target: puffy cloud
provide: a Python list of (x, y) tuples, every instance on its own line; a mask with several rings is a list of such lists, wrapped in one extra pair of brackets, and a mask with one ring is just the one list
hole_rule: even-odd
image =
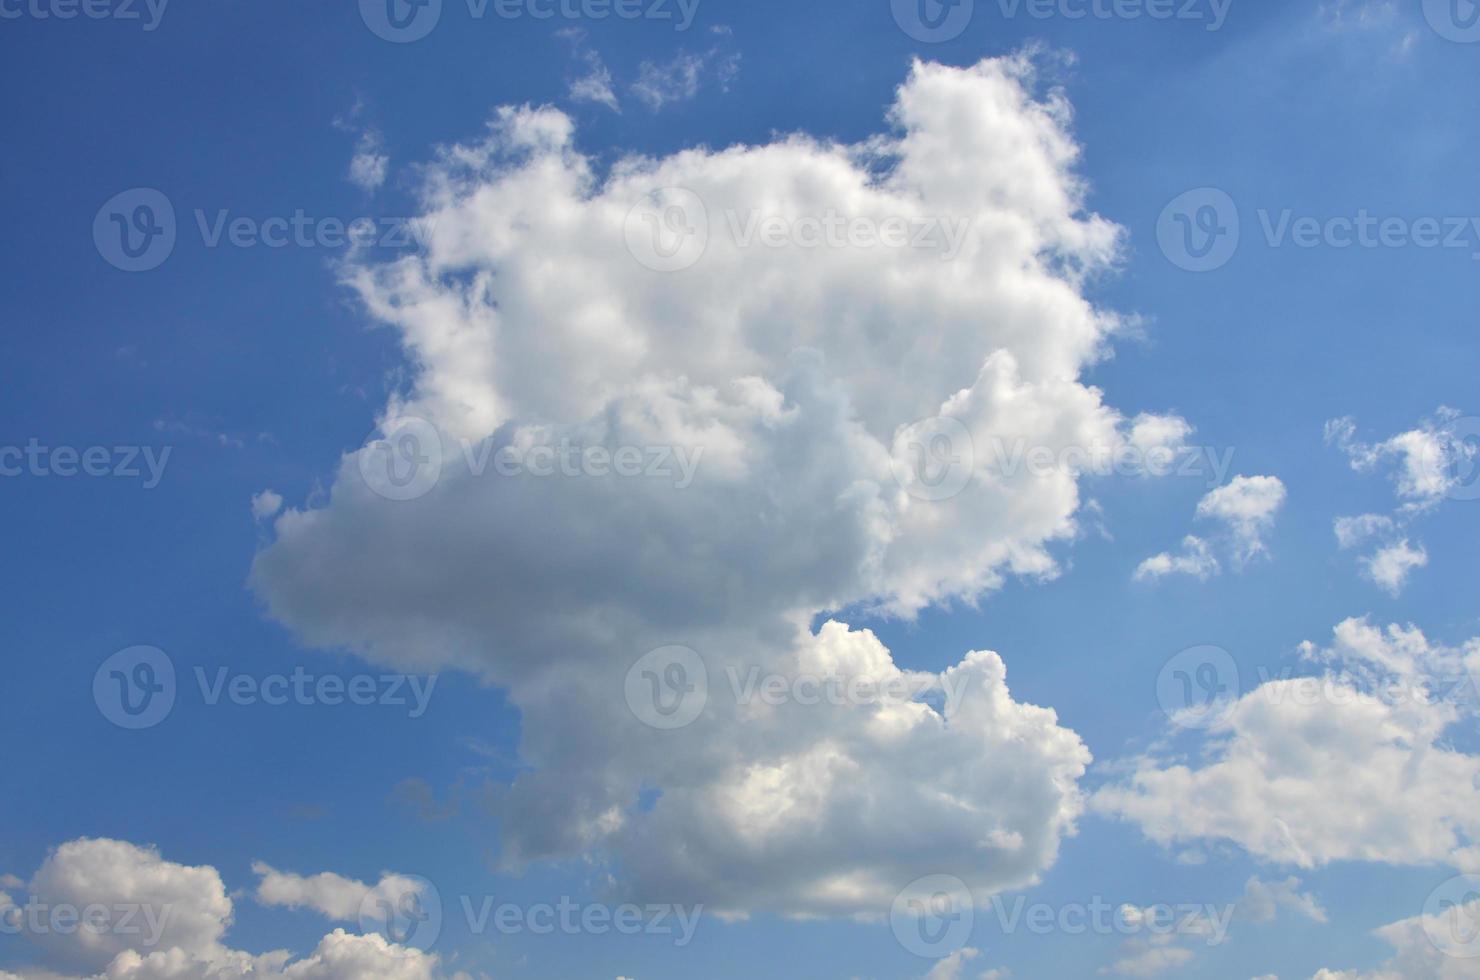
[[(164, 860), (156, 850), (117, 840), (79, 839), (62, 845), (49, 855), (30, 882), (28, 902), (42, 909), (102, 910), (103, 919), (94, 928), (84, 916), (76, 929), (21, 928), (46, 951), (46, 967), (21, 967), (18, 974), (0, 971), (0, 980), (66, 980), (81, 970), (92, 980), (234, 980), (245, 977), (287, 980), (435, 980), (440, 976), (438, 956), (391, 943), (377, 934), (351, 935), (339, 929), (324, 938), (310, 955), (295, 960), (286, 949), (256, 955), (228, 948), (222, 941), (233, 918), (233, 904), (215, 867), (191, 867)], [(315, 906), (335, 918), (351, 918), (357, 911), (346, 906), (357, 884), (331, 874), (305, 879), (265, 870), (264, 888), (272, 895), (272, 904)], [(379, 888), (399, 880), (388, 875)]]
[(1194, 535), (1189, 535), (1184, 539), (1182, 553), (1177, 555), (1166, 552), (1145, 559), (1138, 567), (1134, 576), (1138, 581), (1153, 580), (1172, 574), (1186, 575), (1204, 580), (1221, 572), (1221, 564), (1214, 555), (1210, 546), (1206, 541)]
[[(1237, 565), (1243, 565), (1267, 550), (1264, 540), (1287, 496), (1283, 482), (1272, 476), (1239, 477), (1210, 492), (1199, 502), (1196, 512), (1197, 519), (1216, 521), (1224, 526), (1218, 540), (1230, 551)], [(1194, 534), (1184, 538), (1182, 554), (1161, 553), (1144, 560), (1136, 570), (1136, 580), (1156, 579), (1171, 574), (1187, 575), (1203, 580), (1220, 573), (1222, 566), (1208, 541)]]
[(1450, 497), (1471, 497), (1480, 456), (1474, 420), (1462, 418), (1457, 410), (1441, 408), (1432, 419), (1424, 420), (1419, 427), (1374, 444), (1359, 441), (1355, 422), (1348, 417), (1327, 422), (1326, 439), (1347, 454), (1355, 471), (1371, 471), (1385, 462), (1393, 463), (1393, 479), (1400, 504), (1392, 517), (1374, 514), (1338, 518), (1334, 529), (1342, 549), (1355, 548), (1372, 539), (1379, 542), (1376, 550), (1358, 560), (1363, 576), (1394, 596), (1401, 594), (1411, 572), (1428, 564), (1428, 553), (1421, 543), (1414, 547), (1405, 535), (1412, 523)]
[(310, 908), (335, 921), (347, 922), (357, 920), (368, 907), (377, 907), (382, 902), (393, 908), (400, 908), (405, 897), (421, 893), (424, 886), (418, 880), (388, 873), (374, 886), (327, 872), (307, 877), (279, 871), (261, 862), (253, 864), (253, 871), (261, 877), (256, 894), (257, 902), (269, 906), (283, 906), (293, 909)]
[(1148, 837), (1162, 844), (1217, 838), (1234, 842), (1261, 859), (1307, 869), (1346, 859), (1410, 865), (1440, 863), (1471, 870), (1480, 863), (1480, 758), (1457, 751), (1445, 743), (1444, 734), (1475, 711), (1474, 674), (1480, 670), (1480, 639), (1458, 649), (1432, 644), (1415, 628), (1393, 626), (1384, 631), (1364, 620), (1350, 620), (1337, 627), (1332, 648), (1303, 647), (1304, 659), (1324, 669), (1319, 675), (1270, 679), (1234, 702), (1211, 730), (1202, 766), (1153, 757), (1141, 758), (1133, 775), (1096, 793), (1093, 808), (1137, 823)]
[[(1060, 460), (1070, 448), (1182, 439), (1181, 420), (1127, 420), (1079, 375), (1104, 355), (1120, 320), (1085, 300), (1080, 284), (1116, 261), (1120, 230), (1084, 210), (1068, 104), (1057, 94), (1038, 97), (1030, 60), (1008, 57), (961, 69), (918, 63), (897, 95), (890, 132), (850, 147), (794, 136), (765, 145), (616, 160), (604, 174), (575, 148), (572, 120), (553, 109), (499, 109), (485, 139), (446, 149), (424, 173), (424, 254), (345, 270), (372, 316), (398, 331), (416, 375), (381, 416), (388, 436), (344, 458), (325, 506), (283, 512), (251, 578), (273, 615), (313, 645), (348, 648), (398, 670), (464, 669), (504, 688), (522, 716), (525, 771), (494, 799), (507, 864), (590, 852), (608, 863), (620, 888), (651, 898), (740, 914), (759, 907), (797, 914), (877, 914), (911, 880), (949, 867), (982, 893), (1028, 884), (1052, 861), (1082, 806), (1077, 784), (1089, 754), (1049, 710), (1013, 701), (1001, 657), (982, 651), (925, 678), (925, 696), (906, 704), (743, 704), (726, 683), (732, 671), (915, 680), (870, 633), (819, 621), (848, 607), (908, 616), (932, 604), (976, 600), (1014, 575), (1040, 579), (1058, 573), (1051, 548), (1079, 534), (1079, 473), (1071, 466), (1009, 470), (983, 451), (997, 438), (1043, 448)], [(970, 231), (950, 261), (936, 248), (749, 243), (733, 230), (757, 213), (793, 224), (833, 213), (875, 224), (962, 221)], [(650, 649), (689, 646), (708, 676), (708, 705), (682, 733), (642, 725), (624, 697), (628, 669)], [(698, 464), (686, 477), (591, 475), (581, 453), (569, 472), (499, 474), (489, 459), (555, 457), (565, 445)], [(704, 243), (686, 269), (660, 274), (638, 263), (642, 237), (678, 226)], [(386, 466), (421, 459), (433, 477), (417, 494), (384, 493)], [(415, 417), (416, 445), (400, 439), (399, 417)], [(941, 706), (941, 691), (968, 684), (960, 704)]]
[(1409, 575), (1415, 569), (1425, 567), (1429, 560), (1427, 552), (1422, 546), (1415, 548), (1405, 539), (1381, 548), (1372, 555), (1362, 560), (1363, 573), (1373, 582), (1394, 596), (1399, 595), (1405, 586)]
[[(1374, 934), (1395, 949), (1395, 955), (1374, 972), (1321, 969), (1312, 980), (1480, 980), (1480, 957), (1475, 956), (1477, 928), (1480, 923), (1480, 897), (1472, 893), (1472, 900), (1453, 908), (1431, 913), (1427, 912), (1377, 929)], [(1456, 938), (1455, 926), (1468, 943), (1458, 951), (1461, 955), (1452, 955), (1444, 950), (1444, 944)]]
[(273, 517), (282, 509), (284, 502), (283, 497), (275, 491), (268, 489), (254, 495), (251, 500), (251, 508), (254, 519), (261, 521)]
[(1224, 486), (1211, 491), (1198, 505), (1196, 517), (1221, 521), (1227, 526), (1234, 539), (1238, 561), (1245, 562), (1266, 551), (1263, 538), (1286, 499), (1286, 489), (1278, 478), (1267, 476), (1246, 477), (1240, 476)]

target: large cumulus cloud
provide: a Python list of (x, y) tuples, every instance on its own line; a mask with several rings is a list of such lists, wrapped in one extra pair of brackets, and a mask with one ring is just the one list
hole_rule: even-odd
[[(818, 617), (855, 607), (908, 616), (931, 604), (976, 599), (1011, 576), (1055, 575), (1052, 546), (1076, 536), (1082, 473), (1074, 466), (1020, 468), (995, 448), (1027, 444), (1072, 461), (1072, 449), (1116, 450), (1160, 431), (1173, 443), (1188, 431), (1179, 420), (1122, 417), (1084, 377), (1121, 324), (1084, 297), (1084, 283), (1114, 264), (1120, 231), (1084, 209), (1067, 102), (1039, 92), (1031, 60), (1017, 56), (958, 69), (917, 63), (898, 92), (887, 133), (848, 147), (794, 135), (763, 145), (619, 159), (602, 170), (577, 148), (571, 120), (553, 109), (501, 108), (481, 139), (443, 149), (424, 172), (424, 253), (387, 263), (351, 262), (344, 275), (374, 319), (399, 331), (415, 380), (385, 407), (382, 426), (413, 416), (436, 434), (418, 446), (441, 477), (414, 500), (389, 500), (364, 474), (385, 450), (374, 443), (346, 456), (322, 506), (284, 511), (251, 576), (270, 613), (314, 645), (349, 648), (379, 663), (409, 669), (463, 669), (504, 687), (523, 715), (526, 771), (497, 800), (507, 863), (592, 852), (610, 863), (619, 886), (652, 901), (699, 902), (726, 913), (877, 914), (914, 877), (948, 870), (982, 893), (1031, 883), (1073, 828), (1088, 751), (1048, 710), (1013, 701), (1001, 657), (981, 651), (921, 680), (922, 697), (903, 703), (741, 705), (724, 682), (731, 668), (889, 678), (901, 670), (873, 635)], [(957, 255), (930, 248), (745, 244), (732, 229), (757, 214), (789, 222), (828, 215), (969, 228)], [(643, 653), (672, 643), (692, 648), (708, 670), (712, 694), (703, 713), (681, 733), (645, 727), (623, 698), (626, 671)], [(501, 475), (479, 463), (500, 452), (559, 446), (668, 448), (699, 464), (688, 481), (657, 477)], [(659, 188), (701, 201), (711, 227), (706, 249), (689, 267), (663, 274), (642, 266), (628, 249), (629, 216)], [(920, 462), (963, 467), (958, 493), (936, 493)], [(960, 682), (969, 693), (948, 708), (935, 694)]]

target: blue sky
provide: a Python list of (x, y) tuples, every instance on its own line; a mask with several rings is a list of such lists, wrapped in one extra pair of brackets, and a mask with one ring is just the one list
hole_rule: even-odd
[[(419, 40), (387, 41), (378, 5), (94, 4), (68, 20), (61, 0), (0, 0), (4, 208), (0, 441), (9, 635), (1, 743), (0, 905), (162, 903), (187, 920), (150, 946), (114, 932), (93, 949), (25, 925), (0, 935), (0, 977), (224, 976), (224, 957), (289, 950), (304, 976), (1024, 978), (1107, 974), (1256, 978), (1473, 977), (1480, 944), (1432, 944), (1442, 889), (1472, 918), (1479, 786), (1474, 475), (1480, 47), (1465, 2), (1111, 4), (646, 2), (636, 18), (592, 17), (593, 4), (426, 7)], [(918, 746), (881, 737), (879, 705), (725, 705), (727, 667), (795, 678), (800, 660), (937, 679), (974, 650), (1000, 654), (1011, 697), (955, 726), (931, 713)], [(519, 449), (556, 440), (704, 452), (691, 489), (643, 478), (479, 474), (453, 446)], [(659, 929), (504, 934), (469, 923), (463, 902), (532, 910), (567, 899), (583, 907), (705, 906), (690, 943)], [(693, 647), (710, 683), (707, 710), (677, 732), (648, 726), (621, 681), (646, 651)], [(964, 253), (743, 240), (744, 222), (827, 215), (874, 231), (893, 218), (929, 232), (965, 222)], [(1174, 932), (1004, 925), (1018, 901), (1052, 910), (1166, 906), (1233, 916), (1215, 944), (1205, 916)], [(1381, 678), (1455, 686), (1445, 705), (1260, 702), (1261, 681), (1287, 670), (1368, 694)], [(975, 928), (917, 954), (895, 907), (932, 875), (965, 884)], [(1172, 658), (1209, 645), (1237, 700), (1209, 731), (1168, 715)], [(942, 500), (910, 480), (910, 444), (944, 417), (967, 436), (973, 482)], [(365, 475), (406, 447), (383, 423), (410, 418), (442, 443), (442, 479), (406, 501)], [(348, 957), (377, 895), (427, 900), (443, 903), (435, 943), (424, 935)], [(1064, 452), (1099, 447), (1232, 462), (1156, 477), (1067, 472)], [(707, 209), (707, 251), (659, 272), (641, 240), (695, 214)], [(148, 725), (119, 707), (158, 678), (158, 649), (177, 678), (169, 714)], [(1003, 472), (1011, 446), (1047, 448), (1053, 465)], [(119, 231), (155, 250), (130, 272)], [(335, 240), (358, 217), (375, 231), (359, 248)], [(296, 671), (312, 694), (267, 703)], [(366, 705), (311, 685), (363, 683)], [(175, 975), (144, 959), (173, 949), (187, 962)], [(1003, 691), (980, 660), (958, 675)], [(930, 39), (920, 13), (945, 17), (947, 39)], [(179, 885), (156, 898), (127, 875)], [(829, 618), (877, 637), (830, 635)]]

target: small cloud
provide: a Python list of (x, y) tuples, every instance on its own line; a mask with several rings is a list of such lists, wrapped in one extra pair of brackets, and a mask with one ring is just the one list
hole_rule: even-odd
[(1411, 547), (1409, 540), (1405, 539), (1394, 544), (1382, 548), (1370, 557), (1361, 560), (1364, 576), (1395, 597), (1402, 593), (1411, 571), (1427, 566), (1429, 559), (1426, 551), (1421, 544), (1417, 548)]
[(717, 48), (703, 55), (683, 53), (663, 65), (645, 60), (639, 68), (639, 79), (630, 87), (633, 95), (655, 112), (669, 104), (689, 101), (696, 97), (706, 74), (712, 74), (721, 91), (727, 92), (740, 70), (741, 56), (737, 53), (721, 54)]
[(284, 501), (283, 497), (271, 489), (267, 489), (253, 496), (251, 502), (251, 508), (254, 519), (261, 522), (276, 515), (282, 508)]

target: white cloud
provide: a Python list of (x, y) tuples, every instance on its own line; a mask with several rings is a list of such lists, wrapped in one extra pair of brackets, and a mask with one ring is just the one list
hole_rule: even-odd
[(616, 112), (621, 113), (621, 107), (614, 89), (613, 77), (597, 52), (590, 50), (580, 52), (579, 57), (585, 63), (586, 73), (572, 81), (569, 88), (569, 94), (572, 100), (579, 102), (591, 102), (604, 105)]
[(968, 962), (975, 960), (980, 957), (980, 951), (971, 947), (966, 947), (953, 953), (941, 960), (932, 967), (925, 976), (924, 980), (963, 980)]
[(1385, 462), (1394, 463), (1393, 478), (1399, 505), (1392, 517), (1375, 514), (1337, 518), (1335, 529), (1339, 544), (1344, 549), (1355, 548), (1372, 539), (1380, 542), (1376, 550), (1358, 560), (1363, 576), (1396, 597), (1402, 592), (1412, 571), (1428, 564), (1428, 553), (1422, 544), (1413, 545), (1406, 535), (1411, 524), (1452, 496), (1468, 496), (1480, 458), (1480, 448), (1473, 439), (1472, 420), (1462, 419), (1458, 411), (1442, 407), (1432, 419), (1424, 420), (1419, 427), (1373, 445), (1359, 441), (1355, 422), (1348, 417), (1327, 422), (1326, 439), (1347, 454), (1355, 471), (1371, 471)]
[(251, 507), (253, 518), (259, 521), (273, 517), (283, 508), (284, 498), (270, 488), (252, 496)]
[(631, 86), (631, 93), (652, 110), (657, 111), (669, 104), (691, 100), (697, 96), (706, 74), (712, 74), (721, 91), (727, 91), (740, 70), (741, 56), (735, 53), (725, 54), (716, 49), (701, 55), (681, 53), (667, 63), (643, 62), (639, 68), (639, 77)]
[(1146, 559), (1138, 567), (1135, 573), (1136, 580), (1153, 580), (1172, 574), (1181, 574), (1205, 580), (1221, 571), (1221, 566), (1207, 542), (1193, 534), (1184, 539), (1182, 553), (1178, 555), (1164, 552)]
[(1293, 912), (1314, 922), (1325, 924), (1328, 920), (1328, 914), (1312, 894), (1299, 892), (1300, 880), (1292, 876), (1278, 882), (1265, 882), (1256, 877), (1249, 878), (1237, 910), (1238, 917), (1246, 921), (1265, 923), (1274, 921), (1282, 910)]
[(1455, 490), (1465, 471), (1472, 466), (1475, 458), (1475, 445), (1457, 437), (1456, 426), (1462, 414), (1453, 409), (1441, 408), (1434, 418), (1424, 420), (1417, 429), (1406, 431), (1374, 445), (1358, 440), (1355, 421), (1348, 417), (1327, 422), (1325, 438), (1346, 453), (1354, 470), (1361, 472), (1373, 470), (1386, 461), (1396, 462), (1393, 478), (1397, 495), (1403, 502), (1402, 511), (1410, 513), (1426, 510), (1436, 506)]
[(1475, 710), (1473, 677), (1480, 668), (1480, 639), (1458, 649), (1432, 644), (1415, 628), (1393, 626), (1384, 631), (1363, 620), (1348, 620), (1336, 628), (1333, 648), (1302, 647), (1305, 659), (1324, 668), (1321, 675), (1270, 679), (1240, 698), (1214, 728), (1202, 753), (1209, 761), (1198, 767), (1174, 759), (1142, 758), (1132, 776), (1095, 794), (1093, 808), (1137, 823), (1148, 837), (1164, 845), (1214, 839), (1234, 842), (1262, 860), (1306, 869), (1345, 860), (1411, 865), (1439, 863), (1470, 871), (1480, 865), (1480, 757), (1460, 753), (1446, 743), (1445, 732)]
[(1198, 518), (1218, 520), (1226, 525), (1234, 539), (1237, 559), (1244, 563), (1267, 550), (1263, 538), (1272, 525), (1274, 519), (1286, 500), (1286, 489), (1278, 478), (1267, 476), (1245, 477), (1239, 476), (1225, 486), (1213, 490), (1199, 503), (1196, 514)]
[[(29, 883), (30, 897), (45, 907), (102, 908), (117, 916), (96, 929), (85, 925), (62, 933), (43, 930), (28, 934), (46, 953), (44, 968), (20, 967), (18, 975), (0, 971), (0, 980), (64, 980), (80, 971), (93, 980), (237, 980), (244, 977), (289, 980), (436, 980), (439, 957), (391, 943), (378, 935), (351, 935), (339, 929), (324, 938), (312, 953), (296, 960), (284, 949), (257, 955), (231, 949), (222, 941), (233, 920), (234, 906), (215, 867), (191, 867), (166, 861), (155, 850), (116, 840), (80, 839), (64, 844), (51, 853)], [(315, 879), (299, 879), (308, 890), (320, 895), (326, 890)]]
[[(970, 693), (951, 717), (934, 705), (741, 707), (729, 693), (728, 669), (788, 675), (823, 669), (883, 679), (905, 676), (873, 634), (818, 619), (853, 606), (908, 616), (934, 603), (977, 599), (1014, 575), (1042, 579), (1059, 570), (1051, 550), (1079, 535), (1078, 475), (1068, 468), (1008, 472), (966, 445), (963, 492), (943, 501), (915, 499), (896, 482), (896, 464), (909, 471), (916, 420), (948, 415), (982, 448), (999, 436), (1056, 451), (1155, 436), (1111, 409), (1079, 375), (1102, 357), (1121, 321), (1086, 301), (1079, 284), (1116, 261), (1119, 229), (1084, 211), (1068, 105), (1057, 93), (1037, 98), (1029, 61), (1010, 57), (964, 69), (918, 64), (898, 93), (891, 133), (848, 147), (792, 136), (767, 145), (615, 161), (604, 174), (574, 148), (571, 119), (551, 109), (500, 109), (485, 141), (448, 148), (426, 171), (427, 254), (347, 272), (372, 316), (398, 329), (416, 376), (383, 416), (417, 415), (435, 427), (441, 479), (420, 499), (393, 502), (372, 493), (359, 468), (376, 460), (372, 447), (344, 458), (326, 506), (283, 512), (252, 576), (273, 615), (313, 645), (348, 648), (398, 669), (464, 669), (506, 689), (523, 717), (523, 773), (495, 797), (507, 865), (584, 853), (609, 862), (619, 890), (717, 910), (877, 916), (906, 882), (951, 866), (981, 894), (1030, 883), (1051, 863), (1082, 806), (1077, 783), (1090, 756), (1051, 711), (1013, 701), (1000, 656), (980, 651), (928, 679), (935, 690), (970, 681)], [(831, 211), (876, 220), (941, 216), (969, 221), (970, 234), (953, 262), (923, 248), (744, 247), (725, 232), (725, 214), (760, 208), (794, 220)], [(581, 446), (675, 447), (703, 461), (685, 490), (658, 479), (481, 477), (459, 447), (557, 446), (563, 438)], [(705, 713), (682, 733), (655, 732), (635, 720), (623, 697), (627, 669), (646, 651), (679, 642), (706, 664), (711, 694)], [(657, 187), (693, 191), (711, 219), (707, 250), (689, 269), (663, 275), (642, 267), (627, 250), (628, 215)]]
[(267, 906), (284, 906), (292, 909), (307, 908), (315, 910), (334, 921), (345, 922), (356, 921), (367, 908), (383, 901), (393, 908), (401, 908), (405, 896), (421, 893), (424, 886), (417, 880), (387, 873), (375, 886), (327, 872), (305, 877), (276, 870), (261, 862), (253, 864), (253, 872), (261, 877), (256, 894), (257, 902)]
[(1480, 924), (1480, 900), (1475, 900), (1440, 915), (1421, 914), (1377, 929), (1374, 934), (1395, 949), (1395, 955), (1373, 972), (1321, 969), (1312, 980), (1480, 980), (1480, 957), (1448, 955), (1434, 939), (1448, 940), (1455, 926), (1446, 916), (1461, 916), (1460, 929), (1471, 942), (1461, 951), (1472, 954), (1476, 924)]
[[(1267, 550), (1264, 539), (1286, 499), (1286, 490), (1280, 479), (1269, 476), (1238, 476), (1226, 485), (1212, 490), (1199, 503), (1195, 512), (1198, 519), (1219, 522), (1223, 527), (1217, 538), (1231, 553), (1234, 562), (1240, 567)], [(1184, 538), (1182, 554), (1162, 553), (1143, 560), (1133, 576), (1138, 580), (1156, 579), (1172, 574), (1188, 575), (1203, 580), (1220, 573), (1222, 566), (1208, 541), (1194, 534)]]
[(361, 136), (350, 165), (349, 176), (350, 181), (365, 191), (374, 191), (383, 185), (387, 176), (390, 158), (383, 152), (382, 140), (378, 133), (372, 130), (366, 130)]
[(1428, 563), (1428, 554), (1421, 545), (1417, 548), (1410, 546), (1409, 540), (1405, 539), (1381, 548), (1361, 562), (1365, 576), (1395, 597), (1399, 595), (1405, 586), (1409, 575), (1414, 569), (1425, 567)]

